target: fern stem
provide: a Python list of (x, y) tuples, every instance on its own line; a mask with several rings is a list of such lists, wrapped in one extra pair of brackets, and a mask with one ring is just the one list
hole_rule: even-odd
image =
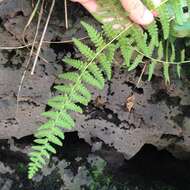
[(190, 63), (190, 59), (189, 61), (184, 61), (180, 62), (182, 61), (177, 62), (165, 61), (158, 59), (155, 58), (150, 56), (146, 55), (142, 52), (136, 48), (130, 45), (129, 44), (130, 48), (131, 48), (137, 52), (138, 53), (144, 56), (145, 56), (151, 60), (154, 61), (165, 64), (166, 63), (175, 65), (178, 64)]
[[(84, 71), (86, 71), (91, 64), (93, 64), (94, 60), (99, 56), (101, 52), (105, 49), (117, 39), (124, 33), (133, 25), (131, 24), (129, 24), (128, 27), (127, 27), (121, 32), (117, 35), (109, 42), (97, 52), (93, 59), (91, 59), (91, 61), (84, 67), (83, 71), (79, 76), (77, 80), (71, 89), (69, 96), (67, 95), (66, 94), (66, 98), (65, 102), (64, 102), (62, 107), (61, 110), (64, 110), (64, 106), (68, 101), (69, 103), (70, 98), (71, 98), (73, 93), (80, 82), (85, 72)], [(57, 121), (59, 120), (59, 117), (60, 113), (55, 120), (53, 127), (55, 126)], [(60, 112), (59, 110), (58, 113)]]

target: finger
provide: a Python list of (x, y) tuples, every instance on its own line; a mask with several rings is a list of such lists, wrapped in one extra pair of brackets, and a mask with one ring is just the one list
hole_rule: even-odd
[(97, 9), (97, 5), (95, 0), (71, 0), (71, 1), (80, 3), (82, 5), (90, 12), (95, 12)]
[(129, 14), (130, 18), (135, 22), (141, 25), (147, 25), (151, 23), (154, 19), (153, 15), (143, 4), (140, 0), (120, 0), (124, 8)]
[[(162, 0), (152, 0), (153, 3), (155, 7), (158, 7), (160, 5), (161, 1)], [(156, 17), (158, 16), (158, 12), (154, 10), (155, 11), (152, 11), (153, 16)]]
[(159, 6), (161, 2), (161, 0), (152, 0), (153, 3), (155, 7)]

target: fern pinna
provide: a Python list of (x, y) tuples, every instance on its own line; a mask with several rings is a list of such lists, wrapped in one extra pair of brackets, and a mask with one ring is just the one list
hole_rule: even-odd
[[(145, 3), (150, 9), (155, 9), (159, 14), (159, 18), (145, 29), (131, 22), (123, 9), (117, 0), (96, 0), (100, 4), (102, 8), (94, 17), (103, 24), (103, 32), (98, 32), (89, 24), (82, 22), (83, 27), (85, 28), (91, 41), (95, 45), (95, 50), (92, 49), (85, 44), (74, 38), (74, 43), (83, 56), (82, 60), (66, 58), (63, 61), (74, 68), (74, 71), (61, 74), (59, 78), (67, 81), (67, 83), (55, 86), (55, 89), (62, 94), (53, 98), (48, 101), (48, 105), (52, 107), (51, 111), (44, 112), (42, 115), (46, 117), (48, 121), (44, 124), (40, 126), (35, 134), (36, 139), (34, 141), (35, 145), (32, 146), (32, 151), (30, 154), (30, 159), (28, 177), (32, 178), (43, 166), (49, 158), (51, 153), (56, 153), (54, 145), (62, 146), (62, 141), (64, 138), (64, 134), (63, 129), (69, 129), (73, 128), (75, 124), (74, 120), (70, 115), (71, 111), (82, 113), (81, 105), (87, 105), (91, 99), (91, 94), (87, 86), (90, 85), (100, 90), (104, 88), (105, 78), (110, 79), (112, 74), (112, 63), (116, 49), (119, 50), (124, 60), (123, 67), (128, 69), (130, 71), (136, 68), (139, 64), (143, 62), (144, 56), (150, 60), (148, 68), (148, 81), (152, 78), (156, 64), (160, 62), (163, 66), (163, 72), (166, 82), (170, 82), (169, 73), (169, 68), (171, 64), (175, 64), (177, 69), (177, 73), (180, 77), (181, 63), (184, 62), (184, 50), (181, 51), (181, 62), (173, 62), (176, 60), (174, 42), (174, 41), (177, 36), (182, 34), (175, 31), (171, 36), (171, 25), (175, 30), (175, 27), (181, 24), (185, 24), (187, 21), (182, 14), (181, 9), (185, 6), (190, 5), (190, 1), (182, 0), (172, 0), (164, 1), (159, 7), (155, 7), (150, 0), (146, 0)], [(177, 4), (182, 6), (177, 6)]]

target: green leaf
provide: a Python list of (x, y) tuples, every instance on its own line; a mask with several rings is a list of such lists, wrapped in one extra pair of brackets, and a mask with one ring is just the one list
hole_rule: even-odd
[(79, 40), (75, 38), (73, 38), (73, 41), (76, 47), (78, 48), (82, 55), (84, 55), (88, 61), (91, 61), (96, 55), (96, 53), (95, 52), (90, 49), (92, 48), (90, 48)]
[(70, 110), (76, 112), (82, 113), (83, 112), (80, 106), (79, 106), (72, 102), (67, 102), (65, 105), (65, 109)]
[(82, 76), (83, 81), (99, 89), (103, 89), (103, 87), (102, 83), (101, 83), (96, 79), (95, 79), (93, 75), (92, 75), (87, 71), (86, 70)]
[(65, 111), (64, 113), (63, 111), (62, 116), (67, 123), (69, 123), (73, 128), (75, 124), (75, 123), (71, 116), (67, 113)]
[(88, 103), (91, 99), (91, 94), (87, 88), (81, 83), (78, 85), (77, 91), (82, 95), (85, 97), (86, 97), (86, 98), (88, 101)]
[(65, 85), (58, 85), (53, 88), (59, 91), (64, 93), (69, 94), (71, 90), (71, 86)]
[(159, 43), (158, 34), (158, 27), (156, 23), (156, 21), (153, 22), (149, 25), (148, 25), (147, 29), (149, 34), (151, 37), (151, 43), (153, 43), (153, 47), (156, 47), (154, 46), (158, 47)]
[(38, 138), (43, 138), (48, 136), (49, 134), (49, 130), (45, 129), (43, 130), (39, 130), (35, 133), (35, 137)]
[(175, 60), (175, 56), (176, 58), (175, 53), (175, 48), (173, 43), (171, 43), (171, 51), (170, 62), (174, 62)]
[(67, 57), (63, 59), (64, 62), (76, 69), (81, 70), (83, 69), (84, 65), (88, 64), (82, 61), (81, 60), (68, 58)]
[(54, 135), (49, 134), (48, 136), (48, 140), (53, 143), (57, 145), (62, 146), (63, 145), (61, 141), (58, 139), (60, 138), (58, 138)]
[(95, 63), (93, 63), (89, 65), (88, 70), (94, 77), (101, 85), (102, 86), (103, 86), (105, 81), (104, 82), (104, 78), (103, 75), (101, 71)]
[(42, 156), (38, 153), (40, 152), (32, 152), (28, 154), (32, 157), (36, 157), (36, 158), (38, 161), (39, 162), (43, 165), (47, 164), (46, 163)]
[(133, 70), (141, 63), (144, 56), (140, 54), (138, 55), (137, 56), (132, 64), (128, 69), (128, 71), (132, 71)]
[(71, 100), (76, 103), (80, 103), (84, 105), (88, 105), (88, 100), (84, 97), (76, 93), (72, 93), (72, 95)]
[(41, 151), (42, 156), (46, 157), (48, 160), (50, 157), (49, 153), (45, 150), (44, 149), (42, 150)]
[(100, 63), (102, 69), (107, 76), (108, 80), (112, 79), (111, 78), (112, 72), (112, 66), (111, 61), (110, 61), (107, 59), (111, 57), (108, 57), (108, 58), (103, 54), (101, 54), (98, 59)]
[(101, 34), (96, 29), (90, 25), (84, 22), (81, 22), (81, 23), (86, 30), (90, 39), (94, 44), (97, 48), (97, 52), (107, 44), (105, 43), (103, 38)]
[(45, 112), (41, 113), (42, 116), (47, 117), (53, 119), (55, 119), (59, 117), (60, 113), (61, 112), (50, 111)]
[(72, 129), (72, 125), (69, 123), (67, 123), (67, 121), (63, 119), (60, 119), (55, 122), (57, 126), (61, 127), (65, 129), (70, 129), (68, 130)]
[(152, 61), (149, 65), (148, 70), (148, 80), (149, 82), (152, 78), (156, 64), (156, 61)]
[(167, 40), (169, 36), (170, 28), (170, 18), (169, 13), (170, 11), (168, 10), (168, 6), (164, 4), (161, 5), (163, 6), (161, 6), (157, 9), (159, 16), (159, 18), (161, 23), (164, 36), (164, 39)]
[(52, 153), (56, 154), (56, 151), (54, 147), (53, 149), (53, 145), (52, 147), (48, 142), (45, 146), (46, 150), (47, 150)]
[[(38, 145), (39, 146), (32, 146), (31, 148), (36, 151), (40, 151), (44, 148), (43, 147)], [(30, 153), (29, 152), (29, 154), (30, 154)]]
[(75, 82), (78, 80), (79, 76), (79, 74), (75, 72), (65, 72), (67, 73), (60, 74), (59, 77), (60, 79), (69, 80)]
[(170, 83), (169, 70), (169, 64), (168, 63), (164, 63), (163, 68), (164, 77), (166, 82), (167, 84), (167, 82)]
[(63, 131), (57, 127), (53, 127), (52, 130), (54, 134), (55, 135), (59, 137), (60, 139), (64, 140), (65, 137)]
[[(35, 139), (34, 142), (38, 144), (42, 144), (42, 145), (47, 143), (47, 139)], [(41, 147), (41, 146), (40, 145), (40, 147)]]
[(64, 104), (61, 102), (57, 102), (49, 100), (48, 103), (48, 105), (57, 110), (63, 110), (64, 108)]
[(179, 63), (176, 65), (177, 69), (176, 67), (177, 71), (177, 74), (180, 79), (181, 77), (181, 65), (185, 60), (185, 49), (183, 49), (180, 53), (180, 63)]

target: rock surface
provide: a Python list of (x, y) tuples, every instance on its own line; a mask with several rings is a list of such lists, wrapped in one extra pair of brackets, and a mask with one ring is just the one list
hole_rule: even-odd
[[(177, 80), (172, 81), (171, 86), (165, 86), (162, 78), (155, 77), (152, 82), (143, 81), (140, 88), (135, 88), (137, 79), (135, 71), (134, 73), (123, 72), (116, 70), (112, 81), (106, 85), (104, 92), (100, 94), (105, 105), (97, 108), (92, 102), (85, 111), (85, 117), (81, 115), (77, 125), (77, 129), (80, 137), (86, 139), (87, 142), (94, 142), (93, 137), (95, 137), (118, 150), (120, 152), (124, 153), (125, 157), (128, 159), (132, 157), (146, 144), (152, 144), (160, 149), (165, 148), (171, 152), (177, 157), (182, 158), (189, 157), (190, 147), (190, 130), (188, 122), (190, 121), (187, 112), (189, 105), (189, 101), (188, 97), (189, 91), (189, 81), (184, 79), (183, 81)], [(127, 102), (133, 95), (133, 107), (130, 113), (127, 107)]]
[[(102, 141), (122, 153), (129, 159), (135, 155), (141, 148), (145, 144), (151, 144), (160, 149), (167, 149), (175, 156), (181, 158), (187, 158), (190, 154), (190, 118), (189, 110), (190, 106), (189, 91), (189, 80), (185, 77), (181, 80), (174, 78), (170, 85), (166, 86), (162, 78), (158, 76), (154, 76), (153, 80), (150, 82), (143, 80), (140, 88), (135, 87), (139, 77), (140, 68), (136, 71), (129, 73), (119, 70), (116, 65), (112, 81), (107, 83), (103, 92), (94, 92), (94, 99), (84, 110), (84, 115), (74, 114), (76, 119), (76, 126), (75, 130), (78, 131), (79, 137), (84, 139), (91, 144), (95, 141)], [(59, 60), (68, 52), (69, 47), (73, 48), (71, 44), (67, 45), (63, 46), (61, 50), (57, 51), (48, 45), (44, 46), (41, 55), (48, 63), (40, 59), (36, 68), (36, 73), (32, 76), (27, 72), (23, 85), (19, 102), (18, 111), (17, 109), (16, 100), (19, 84), (26, 66), (28, 55), (28, 51), (24, 50), (0, 50), (0, 139), (8, 139), (12, 137), (20, 138), (32, 134), (44, 119), (40, 115), (46, 108), (46, 102), (53, 94), (52, 87), (56, 82), (56, 75), (62, 71), (63, 67)], [(22, 32), (21, 21), (23, 28), (27, 20), (27, 12), (22, 15), (17, 15), (7, 19), (4, 14), (0, 8), (0, 16), (3, 21), (0, 31), (0, 42), (1, 46), (19, 46)], [(53, 25), (49, 27), (46, 38), (50, 41), (58, 36), (54, 31)], [(17, 8), (17, 13), (22, 9)], [(27, 38), (31, 40), (31, 34)], [(20, 27), (11, 27), (18, 25)], [(31, 10), (30, 7), (26, 10)]]

